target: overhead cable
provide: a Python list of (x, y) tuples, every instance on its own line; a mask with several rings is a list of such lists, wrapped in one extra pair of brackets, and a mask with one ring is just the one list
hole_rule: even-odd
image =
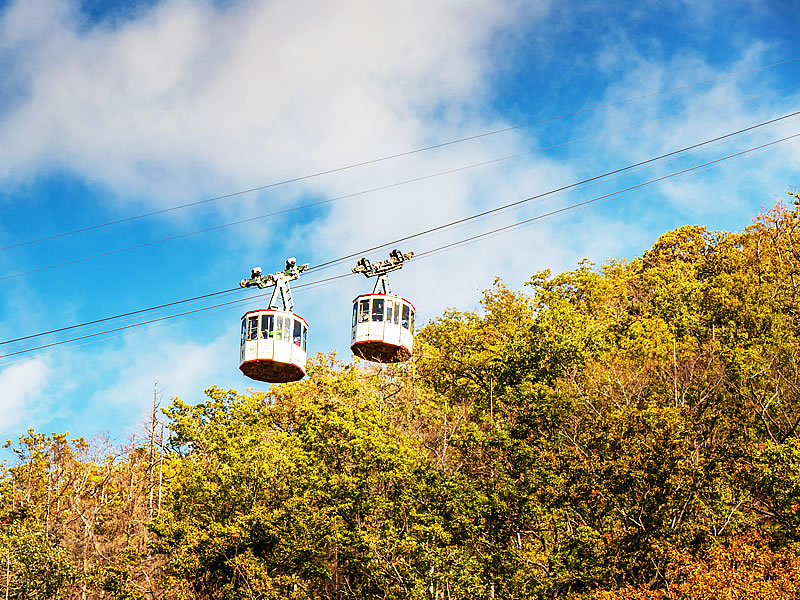
[(491, 209), (416, 233), (382, 244), (358, 251), (339, 258), (324, 262), (310, 267), (309, 271), (325, 267), (390, 246), (394, 245), (437, 231), (476, 219), (483, 216), (497, 212), (566, 190), (647, 164), (717, 141), (779, 121), (795, 116), (800, 115), (800, 110), (792, 113), (720, 136), (636, 163), (564, 186)]
[(497, 129), (452, 140), (333, 168), (327, 169), (310, 174), (289, 178), (271, 183), (165, 208), (45, 236), (0, 247), (1, 251), (86, 232), (146, 218), (268, 189), (337, 173), (466, 142), (595, 111), (686, 89), (795, 62), (800, 58), (789, 59), (682, 85), (608, 103), (593, 106), (537, 120)]
[(490, 236), (513, 229), (560, 214), (566, 213), (588, 205), (607, 201), (625, 195), (629, 194), (642, 188), (660, 184), (669, 179), (673, 179), (694, 172), (710, 168), (721, 162), (746, 155), (794, 139), (800, 138), (800, 133), (786, 137), (692, 167), (603, 195), (544, 213), (528, 219), (523, 220), (482, 233), (475, 235), (426, 251), (415, 254), (415, 259), (419, 258)]
[[(471, 169), (529, 155), (536, 152), (553, 149), (591, 139), (623, 132), (672, 118), (687, 116), (737, 103), (771, 94), (799, 88), (800, 84), (791, 87), (761, 95), (742, 99), (677, 115), (672, 115), (635, 124), (627, 127), (588, 136), (507, 156), (480, 162), (414, 178), (315, 202), (288, 208), (188, 232), (91, 255), (11, 274), (0, 276), (0, 281), (24, 276), (143, 248), (244, 224), (295, 211), (327, 204), (337, 201), (393, 188)], [(654, 162), (696, 147), (702, 146), (800, 114), (796, 112), (691, 146), (684, 149), (627, 167), (612, 174)], [(610, 175), (605, 174), (544, 194), (548, 195), (564, 189), (571, 189)]]
[(114, 320), (155, 310), (186, 303), (219, 295), (235, 291), (242, 289), (238, 287), (205, 294), (186, 299), (166, 303), (142, 309), (132, 311), (98, 319), (78, 324), (62, 327), (39, 333), (20, 337), (0, 342), (0, 345), (3, 345), (42, 336), (61, 332), (77, 328)]
[[(355, 257), (422, 236), (450, 227), (471, 221), (490, 214), (500, 212), (543, 197), (549, 196), (618, 174), (662, 159), (667, 157), (676, 155), (752, 130), (799, 115), (800, 111), (792, 113), (686, 147), (649, 159), (642, 161), (558, 188), (532, 196), (429, 229), (377, 246), (349, 254), (345, 256), (309, 267), (309, 270), (322, 269)], [(112, 320), (189, 302), (234, 291), (239, 288), (232, 288), (177, 301), (171, 302), (78, 324), (45, 331), (0, 342), (0, 346), (11, 343)]]
[[(135, 331), (130, 330), (119, 332), (114, 335), (108, 335), (99, 339), (93, 339), (87, 342), (47, 352), (39, 353), (33, 357), (27, 357), (19, 358), (15, 360), (0, 364), (0, 368), (18, 363), (19, 362), (28, 361), (64, 351), (76, 349), (93, 344), (120, 338), (130, 333), (137, 333), (141, 331), (148, 331), (162, 326), (175, 324), (181, 322), (204, 315), (194, 314), (172, 320), (151, 324)], [(295, 288), (307, 287), (308, 288), (314, 288), (329, 285), (335, 280), (347, 277), (354, 277), (355, 273), (345, 273), (336, 276), (295, 286)], [(256, 304), (261, 301), (260, 299), (269, 295), (269, 293), (258, 294), (242, 299), (242, 305)], [(204, 314), (214, 314), (230, 310), (235, 306), (226, 306), (215, 310), (208, 307), (209, 312)]]
[[(7, 354), (0, 354), (0, 358), (4, 358), (46, 348), (86, 339), (100, 336), (111, 333), (122, 331), (149, 324), (167, 320), (182, 316), (194, 314), (215, 308), (246, 302), (253, 299), (253, 297), (246, 297), (219, 303), (212, 305), (144, 321), (75, 337), (69, 339), (52, 342), (29, 348), (6, 353)], [(352, 273), (346, 273), (341, 275), (337, 275), (313, 282), (309, 282), (304, 285), (308, 286), (338, 279), (352, 275)], [(266, 296), (272, 293), (264, 293), (256, 296)], [(301, 284), (294, 287), (300, 288), (305, 286)], [(77, 325), (73, 327), (78, 327), (82, 325)]]
[[(442, 251), (446, 249), (540, 220), (552, 216), (602, 201), (652, 185), (657, 185), (671, 179), (693, 172), (706, 169), (730, 159), (744, 156), (758, 150), (762, 150), (790, 140), (800, 138), (800, 132), (716, 159), (613, 192), (599, 196), (558, 209), (460, 240), (420, 253), (420, 257)], [(183, 316), (195, 314), (211, 309), (245, 302), (253, 299), (249, 297), (229, 301), (161, 317), (68, 339), (56, 341), (0, 355), (0, 359), (27, 353), (46, 348), (126, 330)], [(346, 273), (319, 280), (305, 283), (294, 287), (301, 288), (351, 276), (352, 273)], [(5, 363), (0, 366), (6, 366), (12, 363)]]

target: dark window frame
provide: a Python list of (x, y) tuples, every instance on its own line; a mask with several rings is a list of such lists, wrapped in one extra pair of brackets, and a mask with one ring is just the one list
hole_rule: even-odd
[(302, 331), (303, 327), (301, 322), (297, 319), (295, 319), (292, 328), (292, 340), (293, 344), (299, 347), (302, 347)]
[(248, 317), (247, 334), (247, 341), (253, 341), (258, 339), (259, 327), (259, 315), (252, 315)]
[[(274, 335), (274, 315), (268, 314), (263, 314), (261, 320), (260, 335), (261, 339), (272, 339)], [(265, 324), (268, 324), (268, 328), (265, 328)]]
[(381, 298), (372, 298), (372, 309), (370, 315), (370, 320), (373, 322), (383, 322), (385, 314), (385, 299)]

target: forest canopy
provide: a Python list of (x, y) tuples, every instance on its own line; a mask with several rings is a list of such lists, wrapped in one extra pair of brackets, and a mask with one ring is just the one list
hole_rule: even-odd
[(535, 273), (518, 292), (497, 281), (485, 292), (478, 312), (447, 311), (418, 331), (413, 359), (402, 365), (345, 364), (328, 354), (311, 359), (305, 380), (242, 393), (210, 387), (204, 399), (176, 400), (152, 416), (145, 433), (123, 447), (30, 431), (9, 446), (17, 458), (0, 472), (0, 594), (19, 599), (69, 598), (324, 599), (353, 598), (563, 598), (632, 599), (733, 597), (795, 597), (800, 595), (800, 326), (800, 215), (796, 202), (762, 211), (742, 233), (714, 232), (700, 226), (685, 226), (662, 235), (641, 257), (595, 265), (585, 261), (564, 274)]

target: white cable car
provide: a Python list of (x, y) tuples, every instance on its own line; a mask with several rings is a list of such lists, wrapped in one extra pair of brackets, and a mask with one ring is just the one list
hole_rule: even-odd
[[(308, 268), (308, 263), (297, 267), (295, 258), (289, 258), (284, 271), (263, 276), (260, 267), (253, 268), (251, 278), (240, 282), (241, 287), (257, 286), (261, 289), (271, 286), (275, 287), (267, 309), (249, 311), (242, 316), (239, 368), (243, 374), (252, 379), (272, 383), (281, 383), (301, 380), (304, 377), (307, 357), (307, 340), (308, 324), (303, 318), (293, 312), (293, 302), (289, 281), (295, 279)], [(279, 293), (283, 306), (283, 310), (279, 309), (277, 303)]]
[(388, 260), (372, 263), (363, 257), (352, 270), (362, 273), (367, 277), (379, 276), (372, 293), (357, 296), (353, 302), (351, 337), (351, 349), (354, 355), (369, 361), (381, 363), (404, 362), (411, 357), (413, 350), (413, 337), (415, 310), (413, 304), (404, 298), (392, 294), (388, 276), (388, 272), (402, 268), (404, 261), (413, 257), (413, 252), (403, 254), (393, 249)]

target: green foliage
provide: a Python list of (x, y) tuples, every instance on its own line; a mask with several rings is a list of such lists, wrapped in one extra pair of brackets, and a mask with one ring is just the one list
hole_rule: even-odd
[(212, 388), (205, 403), (191, 406), (176, 400), (167, 411), (175, 433), (170, 442), (175, 449), (167, 507), (152, 526), (159, 537), (156, 548), (169, 556), (168, 574), (187, 583), (188, 594), (200, 597), (250, 598), (307, 597), (344, 590), (362, 597), (407, 597), (419, 594), (425, 583), (425, 570), (432, 558), (425, 550), (427, 540), (416, 538), (422, 530), (429, 541), (438, 535), (435, 516), (420, 512), (418, 496), (424, 496), (426, 463), (409, 440), (394, 429), (352, 368), (314, 365), (304, 383), (280, 387), (269, 393), (240, 395)]
[[(5, 471), (0, 496), (5, 551), (18, 590), (25, 565), (62, 565), (32, 576), (34, 581), (66, 596), (80, 577), (85, 593), (127, 600), (155, 595), (196, 599), (363, 598), (487, 599), (724, 597), (727, 592), (792, 596), (800, 562), (796, 548), (800, 526), (800, 217), (796, 204), (766, 210), (742, 233), (713, 232), (691, 225), (664, 234), (639, 258), (596, 266), (584, 261), (571, 273), (536, 273), (519, 292), (498, 281), (485, 292), (479, 312), (447, 311), (418, 331), (413, 361), (395, 366), (341, 365), (331, 355), (312, 358), (305, 381), (242, 394), (211, 387), (202, 403), (175, 401), (164, 412), (170, 433), (163, 453), (136, 446), (123, 459), (90, 457), (86, 442), (28, 432), (16, 447), (18, 463)], [(163, 503), (154, 505), (155, 466), (164, 482)], [(24, 552), (8, 534), (18, 530), (30, 540)], [(69, 571), (80, 557), (81, 572)]]
[(66, 550), (52, 544), (42, 532), (20, 523), (9, 523), (0, 528), (0, 565), (3, 570), (3, 586), (8, 598), (19, 600), (54, 600), (69, 597), (71, 589), (79, 577), (79, 569), (71, 561)]
[[(148, 519), (148, 500), (156, 497), (156, 452), (147, 461), (148, 453), (136, 444), (123, 451), (112, 447), (99, 439), (92, 445), (81, 439), (69, 440), (65, 434), (46, 435), (30, 431), (15, 444), (7, 443), (17, 457), (16, 464), (3, 470), (0, 482), (0, 540), (5, 553), (4, 576), (0, 575), (0, 586), (5, 585), (10, 597), (63, 598), (111, 598), (131, 600), (144, 597), (144, 590), (152, 591), (151, 573), (155, 576), (159, 559), (147, 551), (148, 538), (142, 523)], [(5, 590), (0, 587), (0, 595), (5, 596)]]

